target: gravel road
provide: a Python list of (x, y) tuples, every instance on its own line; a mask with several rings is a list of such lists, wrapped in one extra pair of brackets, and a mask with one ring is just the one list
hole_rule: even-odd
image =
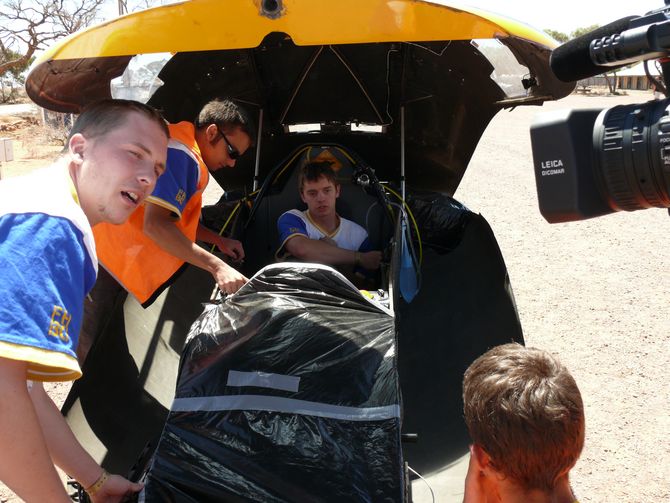
[(667, 476), (670, 465), (670, 385), (666, 373), (670, 365), (670, 256), (669, 238), (670, 220), (665, 209), (650, 209), (629, 213), (618, 213), (586, 221), (549, 225), (539, 214), (530, 146), (529, 126), (536, 113), (564, 108), (606, 108), (617, 104), (642, 102), (651, 98), (647, 92), (618, 97), (572, 95), (558, 102), (547, 103), (541, 107), (525, 107), (497, 114), (482, 139), (456, 195), (464, 204), (486, 217), (495, 232), (507, 264), (525, 334), (526, 344), (546, 349), (559, 356), (575, 377), (585, 400), (587, 428), (585, 448), (573, 474), (573, 485), (581, 502), (649, 503), (670, 501), (670, 487)]

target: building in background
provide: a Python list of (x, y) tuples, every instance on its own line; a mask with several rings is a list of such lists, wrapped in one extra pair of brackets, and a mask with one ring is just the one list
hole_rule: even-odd
[[(644, 63), (640, 62), (634, 66), (617, 71), (616, 77), (617, 79), (617, 88), (623, 90), (652, 90), (652, 84), (647, 77), (645, 72)], [(648, 65), (649, 73), (654, 77), (662, 79), (659, 71), (655, 64), (652, 60)]]

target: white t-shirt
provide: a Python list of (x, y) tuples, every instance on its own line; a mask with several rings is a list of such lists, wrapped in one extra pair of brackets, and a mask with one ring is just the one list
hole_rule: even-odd
[(371, 250), (367, 231), (361, 226), (350, 220), (340, 217), (340, 225), (331, 233), (327, 233), (316, 224), (310, 217), (308, 210), (302, 211), (295, 209), (282, 213), (277, 223), (281, 243), (275, 257), (279, 260), (284, 259), (288, 254), (285, 249), (285, 245), (288, 240), (298, 235), (302, 235), (311, 239), (320, 240), (325, 238), (333, 240), (339, 248), (348, 250), (365, 252)]

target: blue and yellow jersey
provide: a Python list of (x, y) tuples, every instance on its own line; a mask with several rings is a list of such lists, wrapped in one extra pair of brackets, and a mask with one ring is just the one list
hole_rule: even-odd
[(276, 259), (281, 260), (286, 259), (288, 255), (285, 249), (286, 242), (295, 237), (301, 235), (315, 240), (330, 239), (340, 248), (348, 250), (366, 252), (371, 250), (367, 231), (357, 223), (341, 217), (339, 226), (334, 231), (329, 233), (320, 227), (310, 216), (308, 210), (302, 211), (294, 209), (282, 214), (276, 222), (281, 244), (275, 255)]
[(92, 231), (87, 219), (79, 205), (74, 187), (65, 166), (56, 165), (25, 176), (0, 181), (0, 275), (2, 282), (0, 289), (0, 357), (28, 362), (28, 378), (37, 381), (65, 381), (82, 376), (75, 352), (83, 315), (84, 298), (94, 285), (97, 273), (97, 262)]
[[(158, 179), (154, 190), (147, 200), (152, 203), (168, 209), (180, 220), (184, 217), (183, 213), (194, 195), (200, 191), (202, 176), (208, 177), (207, 169), (202, 174), (199, 165), (202, 160), (190, 148), (172, 138), (169, 143), (165, 173)], [(194, 128), (189, 122), (185, 124)]]

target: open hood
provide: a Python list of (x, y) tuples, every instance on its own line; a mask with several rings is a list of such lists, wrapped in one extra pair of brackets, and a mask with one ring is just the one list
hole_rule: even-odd
[[(378, 171), (380, 179), (399, 181), (402, 138), (408, 185), (454, 194), (480, 137), (492, 117), (501, 108), (558, 99), (570, 93), (574, 86), (557, 81), (547, 63), (555, 42), (544, 33), (498, 15), (450, 3), (403, 0), (343, 0), (335, 3), (322, 0), (194, 0), (131, 14), (72, 35), (50, 49), (34, 65), (25, 84), (32, 101), (48, 109), (75, 113), (92, 100), (111, 97), (111, 80), (123, 75), (134, 55), (170, 52), (173, 56), (157, 75), (162, 87), (153, 88), (149, 103), (161, 109), (168, 121), (192, 120), (201, 106), (213, 97), (230, 97), (244, 104), (257, 119), (259, 130), (257, 159), (241, 159), (236, 170), (221, 170), (215, 178), (227, 188), (250, 189), (255, 163), (261, 178), (305, 140), (305, 136), (290, 132), (301, 125), (324, 141), (346, 142)], [(360, 133), (359, 124), (374, 126), (376, 133)]]

